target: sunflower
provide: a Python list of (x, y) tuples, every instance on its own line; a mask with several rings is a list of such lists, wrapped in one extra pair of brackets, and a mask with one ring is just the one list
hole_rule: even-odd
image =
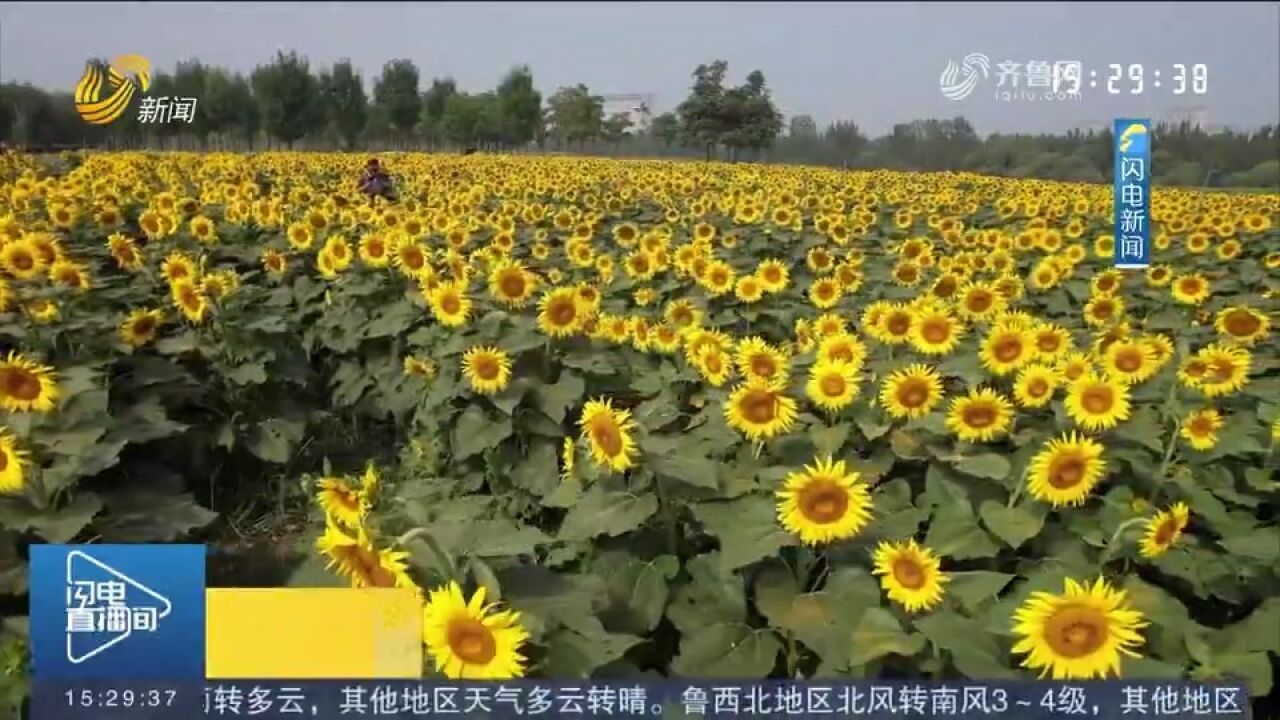
[(984, 322), (1003, 312), (1007, 304), (1003, 295), (990, 283), (975, 281), (967, 284), (960, 289), (956, 305), (958, 315), (967, 320), (977, 322)]
[(427, 294), (427, 299), (434, 317), (441, 325), (451, 328), (461, 327), (467, 323), (472, 306), (472, 301), (466, 294), (466, 283), (462, 281), (441, 282)]
[(968, 442), (988, 442), (1008, 432), (1015, 412), (1013, 405), (1003, 396), (991, 388), (974, 389), (962, 397), (955, 398), (951, 401), (945, 424), (960, 440)]
[(519, 613), (508, 610), (499, 611), (492, 605), (485, 605), (486, 588), (479, 587), (468, 603), (459, 584), (451, 581), (448, 585), (430, 591), (423, 609), (423, 639), (436, 670), (451, 679), (496, 680), (522, 677), (525, 673), (525, 658), (520, 652), (530, 635), (519, 622)]
[(821, 362), (837, 362), (849, 364), (860, 371), (867, 355), (867, 349), (864, 343), (851, 333), (840, 332), (823, 337), (818, 343), (817, 360)]
[(726, 402), (724, 412), (728, 424), (754, 441), (762, 441), (788, 431), (796, 420), (796, 401), (785, 394), (783, 387), (758, 380), (748, 380), (734, 388)]
[(278, 276), (283, 275), (287, 268), (287, 258), (281, 253), (272, 249), (263, 250), (261, 257), (261, 262), (265, 271), (274, 276)]
[(1015, 401), (1021, 406), (1027, 408), (1038, 408), (1047, 405), (1052, 399), (1062, 380), (1061, 374), (1051, 366), (1040, 364), (1033, 364), (1022, 367), (1019, 372), (1015, 381), (1013, 391)]
[(781, 489), (776, 492), (778, 519), (784, 529), (797, 535), (802, 542), (812, 546), (851, 538), (863, 530), (870, 522), (873, 502), (867, 487), (857, 472), (847, 471), (845, 461), (834, 461), (828, 457), (819, 459), (812, 465), (805, 466), (803, 471), (788, 474)]
[(197, 215), (190, 220), (189, 225), (190, 235), (203, 244), (210, 244), (217, 241), (216, 227), (213, 220), (203, 215)]
[(537, 287), (537, 277), (517, 262), (505, 260), (495, 265), (488, 278), (489, 293), (498, 302), (509, 307), (520, 308), (525, 306)]
[(317, 483), (316, 499), (317, 503), (330, 521), (346, 528), (357, 528), (362, 525), (369, 509), (368, 499), (359, 488), (353, 488), (345, 479), (337, 477), (323, 477)]
[(735, 364), (740, 374), (748, 380), (757, 379), (770, 383), (785, 382), (790, 372), (790, 362), (786, 355), (770, 345), (760, 337), (750, 337), (739, 343), (735, 360)]
[(23, 412), (32, 411), (47, 413), (53, 410), (60, 394), (53, 368), (32, 361), (11, 350), (6, 360), (0, 361), (0, 408), (9, 412)]
[(24, 310), (35, 323), (40, 324), (46, 324), (57, 320), (60, 316), (60, 309), (58, 305), (54, 300), (47, 298), (41, 298), (30, 301), (25, 305)]
[(392, 259), (387, 239), (381, 234), (375, 232), (363, 235), (357, 245), (357, 255), (365, 266), (373, 268), (385, 268), (391, 263)]
[(1192, 273), (1179, 276), (1173, 281), (1172, 296), (1178, 303), (1193, 305), (1198, 305), (1210, 296), (1210, 286), (1208, 280), (1198, 273)]
[(767, 293), (775, 293), (785, 290), (789, 282), (789, 271), (787, 266), (779, 260), (769, 259), (758, 264), (756, 274)]
[(1224, 422), (1222, 417), (1217, 410), (1210, 408), (1192, 411), (1181, 421), (1180, 434), (1196, 450), (1208, 450), (1214, 447), (1218, 441), (1218, 432), (1223, 426)]
[(203, 322), (209, 307), (209, 299), (193, 279), (181, 279), (172, 283), (170, 287), (173, 304), (178, 308), (186, 319), (195, 325)]
[(1067, 387), (1066, 407), (1067, 413), (1076, 424), (1088, 430), (1107, 430), (1129, 419), (1129, 387), (1107, 375), (1091, 373), (1071, 382)]
[(325, 532), (316, 542), (316, 549), (329, 559), (328, 567), (349, 580), (353, 588), (417, 588), (408, 574), (408, 552), (385, 549), (379, 550), (363, 526), (356, 527), (353, 532), (329, 520)]
[(1087, 324), (1093, 327), (1104, 327), (1112, 325), (1121, 320), (1124, 314), (1124, 305), (1122, 299), (1108, 295), (1098, 295), (1089, 300), (1084, 309), (1084, 319)]
[(1124, 384), (1131, 385), (1143, 382), (1155, 374), (1160, 368), (1155, 349), (1149, 344), (1141, 339), (1117, 341), (1108, 346), (1101, 361), (1103, 372), (1112, 378)]
[(915, 419), (928, 414), (942, 399), (943, 394), (942, 381), (934, 368), (921, 364), (915, 364), (896, 371), (887, 377), (882, 385), (879, 397), (880, 403), (891, 416), (898, 419)]
[[(845, 333), (847, 329), (847, 321), (841, 316), (835, 313), (825, 313), (812, 321), (811, 329), (818, 337), (823, 338), (834, 335)], [(805, 319), (800, 317), (797, 321), (797, 332), (799, 332), (800, 323)]]
[(1167, 265), (1151, 265), (1145, 272), (1147, 282), (1150, 287), (1163, 287), (1169, 284), (1172, 280), (1174, 276), (1173, 270)]
[(434, 360), (427, 358), (423, 358), (412, 356), (406, 356), (403, 361), (403, 373), (407, 376), (419, 377), (428, 380), (433, 379), (438, 371)]
[(577, 292), (574, 288), (556, 288), (545, 293), (539, 302), (538, 325), (542, 332), (552, 337), (566, 337), (581, 330), (584, 319)]
[(859, 391), (858, 368), (850, 363), (820, 361), (811, 368), (810, 375), (805, 387), (806, 394), (811, 401), (825, 410), (834, 412), (843, 409), (852, 403)]
[(1036, 499), (1050, 503), (1054, 508), (1083, 504), (1086, 497), (1104, 476), (1106, 465), (1102, 456), (1103, 447), (1100, 443), (1072, 432), (1057, 439), (1048, 441), (1032, 459), (1029, 468), (1027, 490)]
[(912, 323), (909, 338), (912, 347), (922, 353), (930, 355), (945, 355), (953, 351), (964, 333), (964, 326), (944, 308), (929, 306), (912, 313)]
[(1204, 374), (1196, 387), (1207, 397), (1213, 398), (1228, 395), (1238, 391), (1248, 382), (1248, 376), (1252, 363), (1252, 357), (1248, 351), (1241, 348), (1216, 342), (1202, 349), (1197, 355), (1204, 363)]
[(467, 351), (463, 358), (463, 373), (475, 392), (487, 395), (492, 395), (505, 389), (510, 381), (511, 371), (510, 359), (506, 353), (494, 347), (474, 347)]
[(196, 275), (196, 269), (195, 262), (189, 257), (181, 253), (176, 252), (170, 254), (161, 264), (161, 273), (170, 284), (183, 280), (192, 280)]
[(913, 314), (910, 307), (900, 304), (893, 304), (886, 308), (878, 318), (875, 328), (867, 330), (879, 341), (886, 344), (897, 345), (906, 343), (910, 340), (913, 323)]
[(132, 272), (140, 271), (144, 264), (142, 255), (133, 239), (115, 232), (108, 237), (107, 246), (112, 257), (120, 269)]
[(138, 309), (131, 312), (122, 323), (120, 329), (121, 338), (132, 347), (139, 347), (152, 341), (163, 321), (164, 315), (163, 311), (156, 309)]
[(30, 241), (23, 239), (9, 242), (0, 247), (0, 264), (6, 272), (14, 278), (20, 280), (30, 280), (40, 277), (47, 269), (49, 264)]
[(917, 544), (913, 538), (904, 542), (896, 543), (882, 541), (874, 552), (873, 559), (874, 563), (873, 574), (881, 575), (881, 585), (889, 599), (902, 605), (905, 610), (912, 613), (931, 609), (941, 602), (944, 592), (944, 586), (951, 578), (940, 570), (940, 559), (928, 548)]
[(714, 387), (720, 387), (728, 380), (732, 373), (731, 363), (730, 359), (722, 349), (715, 345), (706, 345), (700, 349), (693, 364), (703, 378)]
[(1164, 511), (1160, 511), (1147, 522), (1145, 532), (1140, 544), (1140, 553), (1142, 557), (1153, 558), (1162, 554), (1170, 548), (1182, 534), (1189, 522), (1190, 510), (1186, 504), (1179, 502)]
[(582, 438), (590, 444), (591, 455), (596, 463), (613, 471), (623, 471), (633, 466), (638, 451), (632, 435), (635, 426), (629, 411), (612, 408), (611, 400), (607, 399), (588, 401), (578, 422)]
[(1039, 323), (1032, 332), (1033, 339), (1038, 360), (1050, 363), (1054, 362), (1071, 350), (1072, 342), (1069, 332), (1061, 326), (1051, 323)]
[(681, 339), (679, 330), (670, 324), (663, 322), (652, 327), (650, 333), (650, 341), (652, 348), (663, 354), (670, 354), (676, 352), (679, 348)]
[(25, 485), (25, 468), (28, 463), (28, 453), (18, 447), (17, 438), (9, 433), (8, 428), (0, 427), (0, 495), (16, 493), (21, 491)]
[(1001, 323), (994, 326), (981, 343), (980, 357), (984, 366), (997, 376), (1007, 375), (1031, 361), (1036, 354), (1034, 339), (1030, 332), (1014, 325)]
[(744, 303), (751, 304), (757, 302), (762, 298), (766, 288), (759, 278), (754, 275), (747, 275), (739, 279), (735, 285), (734, 293), (736, 298)]
[(1214, 326), (1218, 333), (1239, 344), (1246, 346), (1251, 346), (1268, 334), (1270, 322), (1267, 316), (1246, 305), (1237, 305), (1219, 311), (1216, 316)]
[(310, 248), (314, 239), (314, 235), (310, 226), (307, 223), (297, 222), (290, 225), (286, 231), (286, 238), (290, 246), (296, 250), (303, 251)]
[(1129, 608), (1125, 591), (1113, 588), (1100, 578), (1091, 587), (1068, 578), (1062, 595), (1045, 592), (1034, 592), (1014, 614), (1013, 633), (1019, 638), (1012, 648), (1013, 653), (1027, 655), (1021, 663), (1022, 667), (1041, 670), (1041, 679), (1072, 680), (1104, 679), (1109, 675), (1120, 675), (1121, 655), (1140, 657), (1133, 649), (1144, 641), (1140, 632), (1147, 624), (1142, 613)]
[(842, 297), (842, 289), (838, 281), (829, 277), (818, 278), (810, 287), (808, 295), (811, 303), (819, 309), (827, 309), (836, 305)]

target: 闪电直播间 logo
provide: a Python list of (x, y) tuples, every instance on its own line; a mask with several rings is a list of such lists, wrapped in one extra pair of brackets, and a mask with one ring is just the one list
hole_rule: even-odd
[(134, 94), (140, 90), (144, 92), (149, 89), (151, 73), (149, 60), (139, 55), (130, 54), (119, 56), (103, 67), (102, 63), (90, 62), (76, 87), (74, 98), (77, 111), (84, 120), (92, 124), (103, 125), (113, 122), (121, 116), (129, 106)]

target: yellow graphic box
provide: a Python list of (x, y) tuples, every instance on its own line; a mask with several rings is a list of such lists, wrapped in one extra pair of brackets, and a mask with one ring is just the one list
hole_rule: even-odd
[(420, 679), (423, 665), (421, 598), (411, 589), (291, 588), (215, 588), (206, 590), (206, 674), (209, 679)]

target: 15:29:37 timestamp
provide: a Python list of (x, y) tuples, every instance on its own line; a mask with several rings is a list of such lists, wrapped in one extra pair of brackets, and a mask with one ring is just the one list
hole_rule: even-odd
[(177, 695), (177, 689), (145, 689), (67, 689), (63, 694), (68, 707), (91, 708), (162, 708), (174, 705)]

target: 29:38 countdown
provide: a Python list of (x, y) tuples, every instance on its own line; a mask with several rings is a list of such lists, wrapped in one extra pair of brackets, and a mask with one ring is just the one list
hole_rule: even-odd
[[(1192, 65), (1189, 74), (1187, 65), (1179, 63), (1172, 65), (1173, 95), (1185, 95), (1189, 89), (1192, 94), (1203, 95), (1207, 93), (1207, 65), (1200, 63)], [(1145, 87), (1146, 70), (1142, 64), (1131, 64), (1126, 67), (1120, 64), (1110, 64), (1108, 67), (1110, 71), (1107, 82), (1107, 90), (1109, 94), (1121, 94), (1121, 89), (1117, 84), (1127, 76), (1131, 84), (1128, 91), (1132, 95), (1143, 94)], [(1152, 70), (1152, 85), (1157, 88), (1161, 86), (1161, 71)]]

